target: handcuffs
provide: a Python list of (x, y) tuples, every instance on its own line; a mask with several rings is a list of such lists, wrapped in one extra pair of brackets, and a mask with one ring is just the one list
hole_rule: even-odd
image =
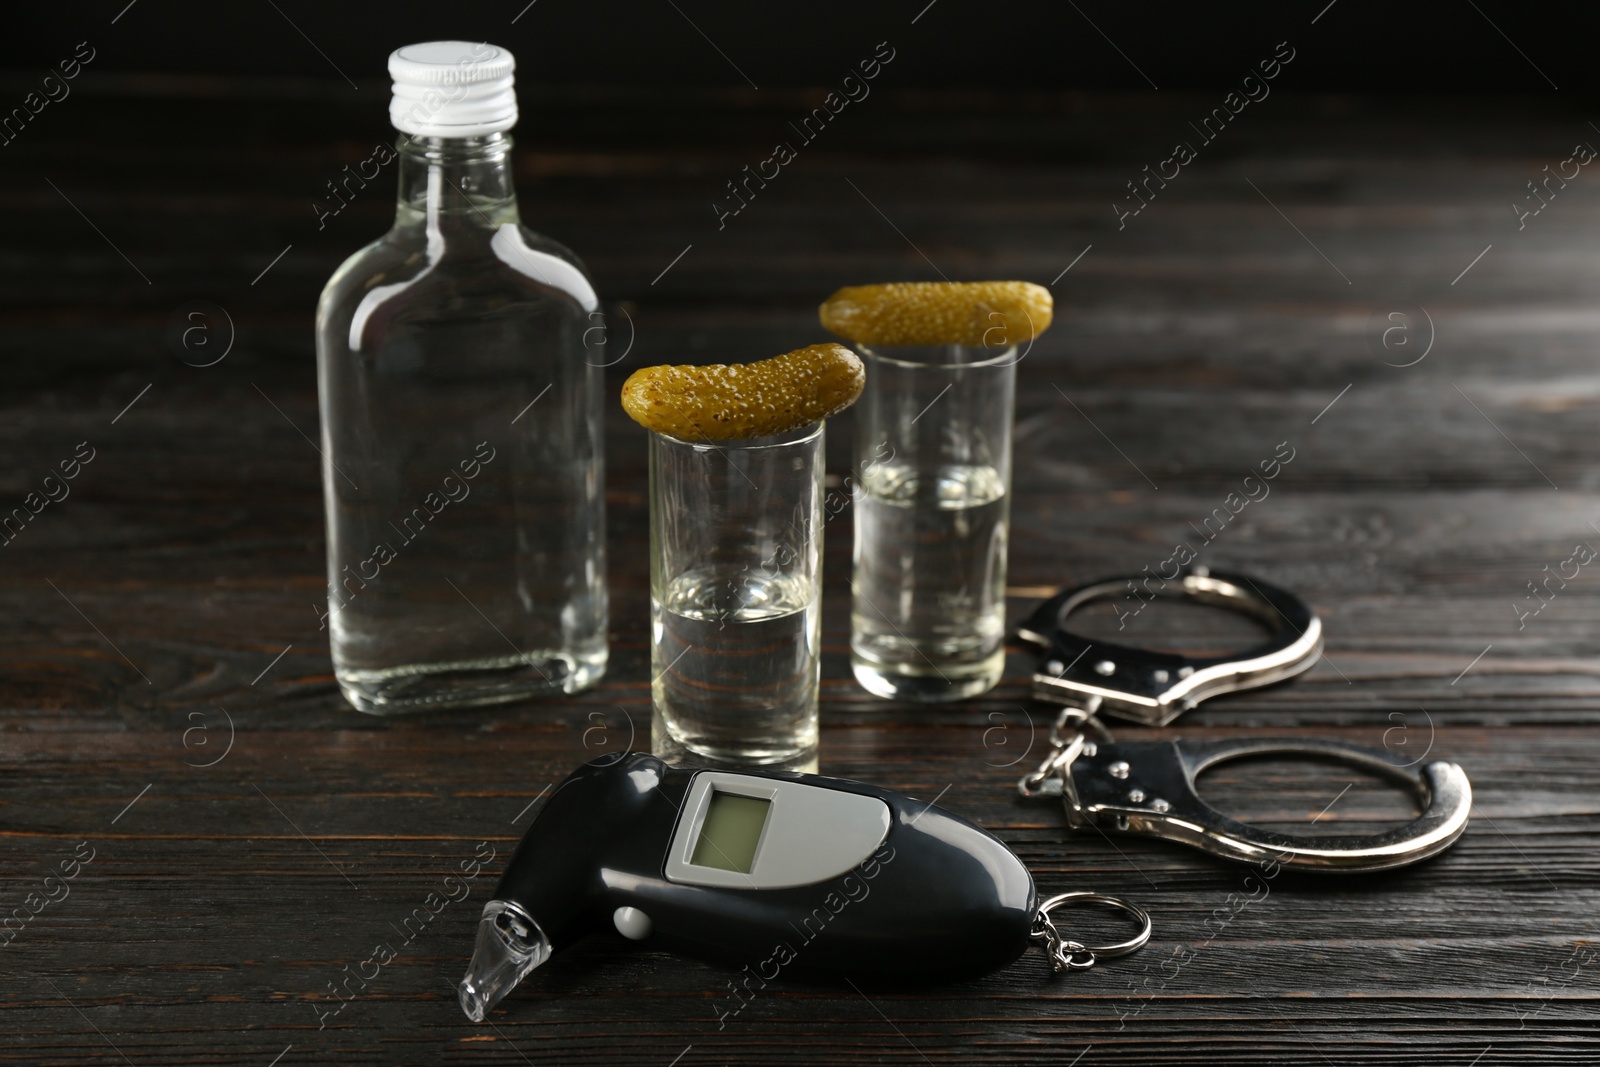
[[(1063, 706), (1051, 732), (1052, 753), (1017, 785), (1023, 797), (1060, 796), (1071, 828), (1145, 835), (1186, 844), (1223, 858), (1313, 872), (1360, 873), (1401, 867), (1438, 854), (1455, 842), (1466, 828), (1473, 793), (1460, 765), (1434, 760), (1418, 768), (1381, 749), (1313, 738), (1251, 738), (1117, 742), (1097, 717), (1102, 714), (1161, 727), (1210, 696), (1272, 684), (1308, 670), (1322, 654), (1322, 626), (1315, 614), (1293, 593), (1247, 577), (1194, 566), (1156, 595), (1178, 596), (1252, 615), (1274, 631), (1264, 644), (1230, 656), (1194, 657), (1089, 640), (1066, 629), (1067, 616), (1082, 605), (1125, 593), (1129, 579), (1108, 579), (1065, 590), (1040, 605), (1018, 631), (1019, 637), (1041, 648), (1041, 669), (1032, 677), (1035, 698)], [(1199, 797), (1194, 781), (1203, 770), (1229, 760), (1258, 755), (1340, 760), (1410, 788), (1421, 804), (1421, 814), (1405, 826), (1366, 836), (1288, 835), (1245, 824), (1216, 811)]]

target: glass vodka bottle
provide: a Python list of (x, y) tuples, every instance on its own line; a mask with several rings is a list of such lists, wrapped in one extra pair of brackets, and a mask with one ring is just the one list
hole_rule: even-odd
[(600, 316), (595, 291), (571, 251), (521, 226), (512, 182), (509, 129), (516, 117), (511, 54), (489, 45), (438, 41), (400, 49), (389, 60), (396, 87), (391, 116), (399, 130), (397, 212), (390, 232), (343, 263), (327, 283), (316, 314), (329, 577), (328, 627), (339, 688), (357, 709), (380, 714), (485, 704), (584, 689), (601, 678), (607, 658), (601, 356), (585, 346)]

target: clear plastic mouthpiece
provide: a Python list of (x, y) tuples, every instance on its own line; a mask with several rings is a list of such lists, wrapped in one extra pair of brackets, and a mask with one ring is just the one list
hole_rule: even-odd
[(459, 1000), (464, 1013), (473, 1022), (482, 1022), (489, 1010), (509, 993), (527, 974), (547, 960), (552, 952), (551, 943), (535, 920), (516, 904), (506, 901), (492, 900), (485, 905), (478, 929), (473, 957), (466, 974), (459, 984)]

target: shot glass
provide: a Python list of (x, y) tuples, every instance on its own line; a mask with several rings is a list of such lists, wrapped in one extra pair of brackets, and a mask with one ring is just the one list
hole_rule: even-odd
[(873, 347), (857, 344), (866, 367), (866, 388), (856, 406), (855, 465), (852, 489), (855, 527), (851, 648), (853, 673), (866, 690), (884, 698), (921, 702), (953, 701), (981, 694), (996, 684), (1004, 669), (1005, 598), (1016, 349), (954, 345)]
[(652, 616), (653, 737), (658, 756), (687, 755), (718, 764), (803, 766), (814, 759), (817, 744), (820, 667), (820, 614), (821, 518), (824, 428), (820, 421), (789, 433), (745, 440), (692, 442), (652, 431), (649, 452)]

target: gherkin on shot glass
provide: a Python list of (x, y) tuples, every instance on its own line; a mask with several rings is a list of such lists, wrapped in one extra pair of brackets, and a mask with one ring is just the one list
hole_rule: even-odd
[(736, 766), (758, 765), (815, 770), (820, 670), (821, 515), (824, 465), (824, 419), (853, 404), (862, 387), (862, 364), (847, 348), (825, 343), (756, 363), (726, 366), (658, 366), (637, 371), (624, 385), (622, 402), (629, 415), (651, 432), (649, 439), (653, 748), (663, 758)]
[(840, 288), (820, 307), (821, 324), (852, 343), (866, 365), (866, 383), (855, 414), (854, 531), (851, 644), (853, 673), (863, 687), (882, 698), (931, 703), (963, 699), (984, 693), (998, 681), (1004, 669), (1005, 595), (1015, 378), (1020, 349), (1049, 327), (1054, 313), (1050, 291), (1026, 281), (898, 283)]

